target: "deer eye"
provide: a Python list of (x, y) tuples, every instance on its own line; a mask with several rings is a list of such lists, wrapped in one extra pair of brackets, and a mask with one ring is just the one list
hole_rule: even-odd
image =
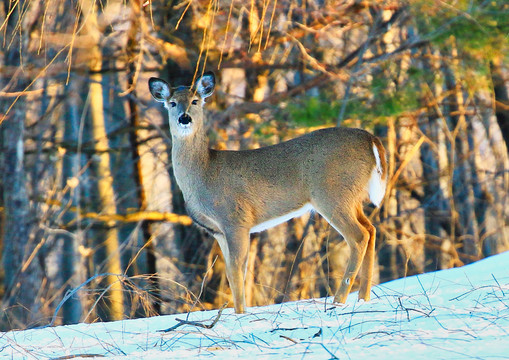
[(176, 102), (172, 101), (171, 100), (170, 104), (173, 108), (174, 107), (176, 106)]
[(193, 99), (195, 100), (192, 100), (192, 105), (197, 105), (198, 104), (198, 100), (197, 99)]

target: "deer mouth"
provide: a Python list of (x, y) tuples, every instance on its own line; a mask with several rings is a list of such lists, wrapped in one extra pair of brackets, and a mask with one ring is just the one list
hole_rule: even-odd
[(184, 127), (189, 127), (192, 121), (192, 119), (189, 115), (185, 114), (182, 114), (179, 118), (178, 120), (178, 124)]

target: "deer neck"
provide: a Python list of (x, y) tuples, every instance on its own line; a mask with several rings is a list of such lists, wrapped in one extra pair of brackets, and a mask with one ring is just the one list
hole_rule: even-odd
[(176, 180), (184, 194), (190, 194), (192, 189), (204, 183), (204, 177), (210, 160), (209, 141), (204, 131), (198, 131), (193, 134), (185, 137), (181, 137), (172, 135), (172, 162)]

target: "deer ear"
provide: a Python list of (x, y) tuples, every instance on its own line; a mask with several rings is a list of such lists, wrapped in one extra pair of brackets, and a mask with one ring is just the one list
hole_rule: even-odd
[(151, 79), (150, 77), (148, 84), (150, 92), (154, 99), (159, 102), (163, 102), (167, 100), (170, 96), (170, 86), (167, 82), (163, 80), (158, 78), (152, 77)]
[(202, 77), (197, 80), (195, 84), (195, 88), (199, 95), (204, 99), (208, 97), (213, 93), (215, 86), (215, 78), (214, 73), (209, 71), (210, 72), (205, 72)]

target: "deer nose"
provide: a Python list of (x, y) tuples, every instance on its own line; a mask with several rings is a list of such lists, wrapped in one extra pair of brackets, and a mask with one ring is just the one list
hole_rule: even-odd
[(179, 117), (178, 122), (183, 125), (186, 125), (192, 122), (192, 119), (188, 114), (184, 113)]

